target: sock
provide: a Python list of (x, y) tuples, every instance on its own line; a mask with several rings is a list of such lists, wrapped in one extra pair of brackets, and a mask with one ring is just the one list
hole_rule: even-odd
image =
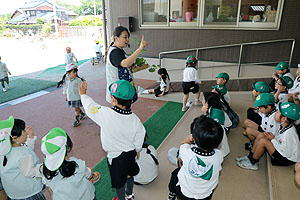
[(131, 177), (127, 179), (126, 184), (126, 193), (127, 195), (131, 195), (133, 192), (134, 183), (134, 179), (135, 178)]
[(125, 186), (121, 187), (123, 188), (116, 189), (116, 193), (118, 198), (118, 200), (125, 200)]
[(254, 165), (255, 164), (260, 161), (258, 159), (254, 159), (253, 157), (253, 153), (251, 154), (249, 154), (248, 157), (252, 165), (253, 164)]
[(143, 92), (142, 90), (142, 94), (149, 94), (149, 90), (144, 90)]

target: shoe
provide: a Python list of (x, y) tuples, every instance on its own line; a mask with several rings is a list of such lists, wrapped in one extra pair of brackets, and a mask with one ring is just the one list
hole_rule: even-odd
[(130, 194), (132, 195), (126, 195), (125, 199), (128, 200), (134, 200), (134, 193)]
[(168, 198), (168, 200), (176, 200), (176, 196), (178, 196), (174, 193), (170, 192)]
[(189, 101), (186, 103), (186, 107), (190, 108), (192, 106), (193, 102), (191, 101)]
[(83, 120), (85, 118), (86, 114), (85, 113), (81, 111), (79, 116), (79, 120)]
[(3, 88), (3, 92), (6, 92), (7, 91), (6, 88)]
[(10, 85), (8, 83), (7, 87), (10, 88)]
[(80, 121), (79, 116), (77, 116), (76, 115), (75, 120), (72, 125), (73, 127), (77, 127), (79, 125)]
[(183, 105), (182, 110), (183, 112), (187, 111), (188, 107), (184, 106)]
[(138, 86), (138, 92), (140, 96), (143, 92), (144, 90), (145, 89), (140, 86)]
[(252, 151), (253, 146), (253, 142), (251, 141), (246, 143), (245, 144), (245, 150), (246, 150), (250, 152)]
[(203, 106), (202, 102), (199, 100), (195, 100), (195, 104), (194, 102), (195, 105)]
[(248, 156), (247, 158), (239, 161), (237, 161), (237, 165), (242, 168), (245, 169), (254, 170), (258, 170), (258, 163), (252, 164), (249, 159)]
[(93, 172), (92, 175), (88, 180), (92, 182), (92, 184), (94, 184), (100, 180), (100, 173), (98, 172)]
[(241, 161), (242, 160), (247, 159), (248, 156), (246, 155), (244, 156), (236, 157), (236, 161)]

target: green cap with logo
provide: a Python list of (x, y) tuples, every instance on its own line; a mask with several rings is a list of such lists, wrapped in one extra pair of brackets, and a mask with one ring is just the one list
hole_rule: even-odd
[(256, 107), (270, 105), (275, 103), (275, 99), (273, 95), (269, 93), (261, 93), (261, 94), (257, 96), (254, 106)]
[(300, 108), (297, 104), (289, 102), (283, 102), (285, 103), (280, 103), (279, 106), (279, 110), (281, 114), (290, 119), (294, 120), (298, 120), (300, 117)]
[(262, 81), (257, 81), (259, 82), (254, 82), (252, 85), (253, 89), (258, 92), (263, 93), (269, 93), (269, 85), (266, 83)]
[(198, 59), (194, 56), (189, 56), (186, 61), (188, 63), (194, 63), (198, 61)]
[(275, 69), (276, 70), (280, 70), (289, 69), (289, 64), (286, 62), (282, 62), (278, 63)]
[(133, 85), (129, 82), (125, 80), (120, 80), (113, 83), (109, 86), (109, 90), (112, 95), (117, 98), (125, 100), (129, 100), (133, 99), (134, 96), (136, 92)]
[(230, 79), (228, 73), (224, 72), (220, 73), (215, 77), (218, 78), (222, 78), (228, 81)]
[(286, 86), (288, 89), (292, 88), (294, 83), (293, 84), (293, 80), (289, 77), (287, 76), (281, 76), (280, 79), (284, 81)]
[(217, 122), (221, 125), (223, 125), (225, 121), (225, 115), (223, 111), (219, 109), (215, 108), (210, 108), (209, 111), (209, 117)]
[(4, 120), (0, 121), (0, 155), (3, 156), (4, 156), (10, 153), (12, 148), (10, 137), (11, 137), (11, 132), (13, 128), (14, 124), (14, 118), (15, 117), (11, 116), (6, 120)]
[(218, 85), (213, 86), (211, 87), (218, 91), (218, 93), (224, 94), (223, 95), (227, 93), (227, 89), (225, 85), (218, 84)]

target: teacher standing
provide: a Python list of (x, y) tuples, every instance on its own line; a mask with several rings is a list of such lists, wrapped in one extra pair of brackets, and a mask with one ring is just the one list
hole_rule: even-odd
[[(106, 62), (106, 79), (107, 83), (106, 92), (106, 101), (110, 102), (110, 97), (109, 86), (115, 81), (124, 79), (130, 82), (134, 86), (133, 76), (128, 68), (134, 63), (138, 56), (147, 45), (148, 47), (148, 42), (144, 40), (144, 36), (143, 34), (140, 45), (138, 49), (128, 57), (123, 49), (127, 47), (129, 43), (130, 34), (127, 28), (120, 26), (115, 28), (113, 35), (113, 41), (110, 46), (107, 53)], [(137, 94), (136, 92), (133, 102), (137, 100)]]

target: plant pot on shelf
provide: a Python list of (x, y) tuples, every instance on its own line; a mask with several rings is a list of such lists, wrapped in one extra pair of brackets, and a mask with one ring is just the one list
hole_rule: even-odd
[(135, 73), (144, 69), (148, 68), (150, 66), (147, 64), (145, 64), (141, 66), (135, 65), (131, 68), (132, 73)]

